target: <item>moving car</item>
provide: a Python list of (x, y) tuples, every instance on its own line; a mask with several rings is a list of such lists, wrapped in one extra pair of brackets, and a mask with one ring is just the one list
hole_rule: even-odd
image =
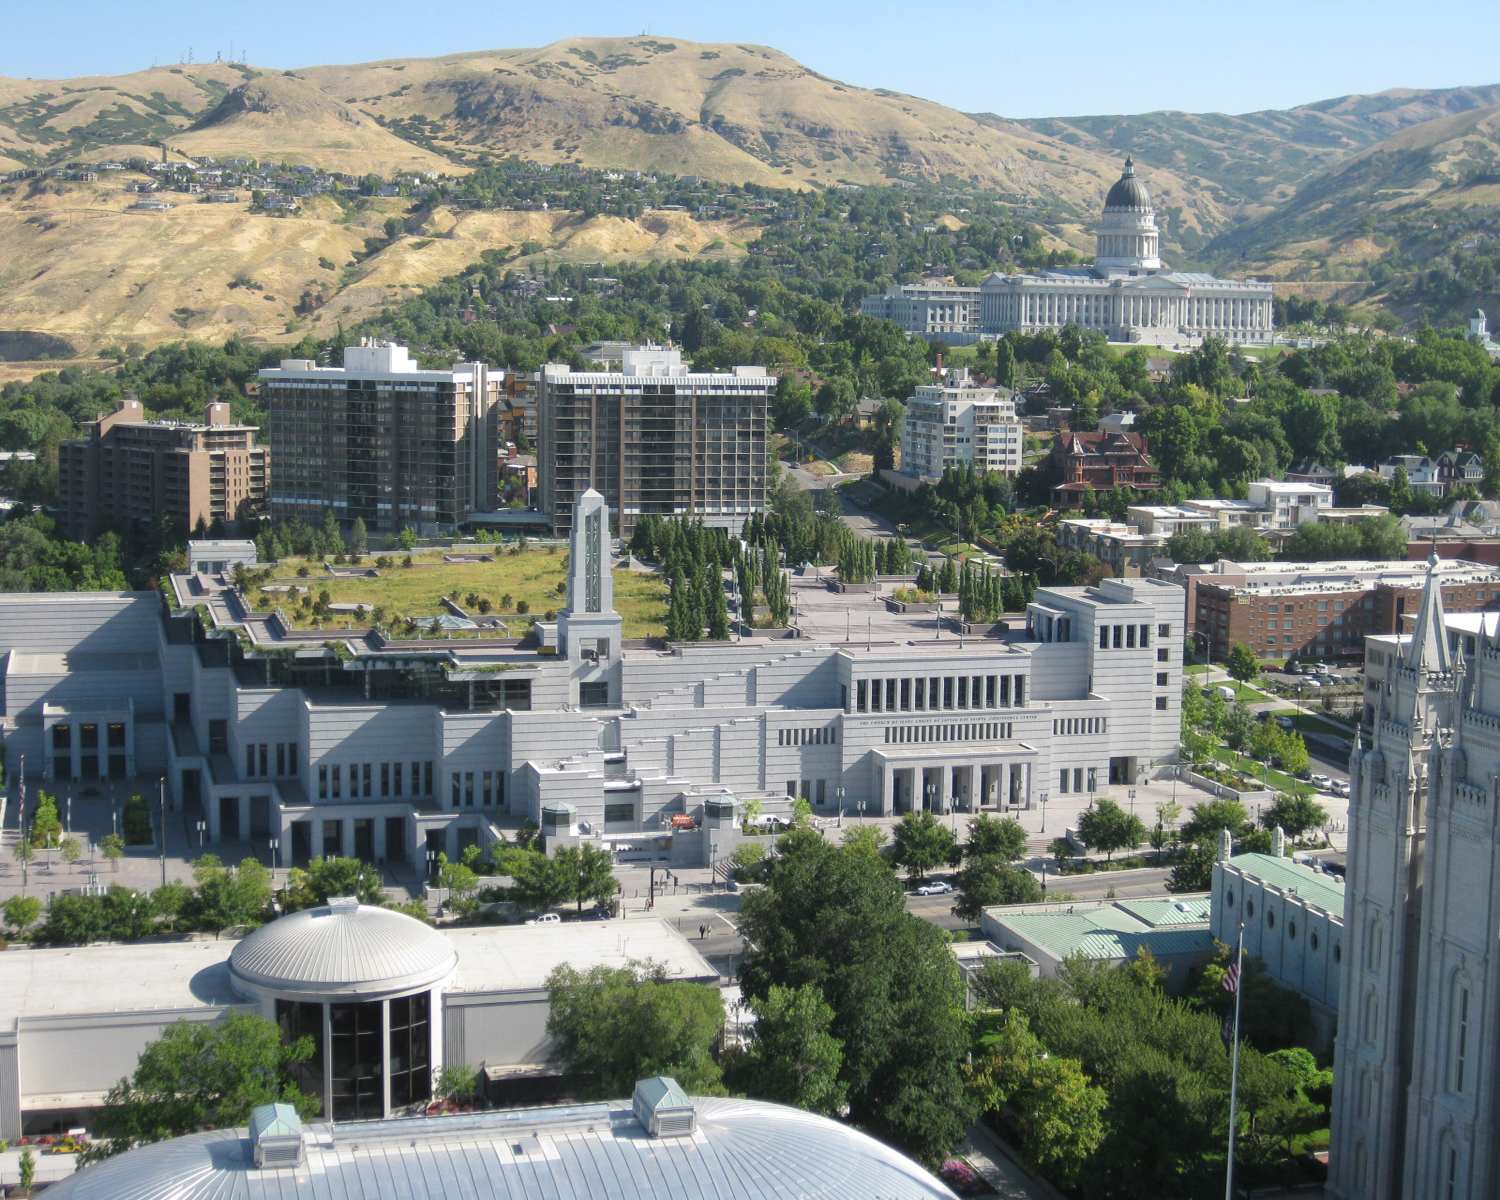
[(945, 894), (954, 890), (952, 884), (944, 881), (933, 881), (916, 888), (916, 894), (925, 896)]
[(1288, 716), (1277, 716), (1277, 723), (1281, 728), (1289, 730), (1294, 727), (1294, 722), (1292, 718)]

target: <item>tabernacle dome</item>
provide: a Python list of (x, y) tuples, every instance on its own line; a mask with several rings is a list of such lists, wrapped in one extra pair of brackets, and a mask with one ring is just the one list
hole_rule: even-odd
[(671, 1196), (676, 1200), (781, 1200), (792, 1195), (802, 1200), (956, 1200), (947, 1185), (888, 1145), (830, 1118), (758, 1100), (689, 1097), (667, 1076), (639, 1081), (631, 1100), (344, 1124), (303, 1124), (288, 1104), (256, 1108), (248, 1128), (212, 1130), (148, 1145), (84, 1169), (48, 1190), (56, 1200), (420, 1200), (529, 1200), (533, 1197), (604, 1197), (632, 1200)]

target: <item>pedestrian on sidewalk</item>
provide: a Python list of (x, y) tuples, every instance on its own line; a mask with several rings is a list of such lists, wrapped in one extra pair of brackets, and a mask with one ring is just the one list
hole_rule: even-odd
[(705, 924), (700, 924), (699, 933), (700, 940), (705, 939), (707, 928)]

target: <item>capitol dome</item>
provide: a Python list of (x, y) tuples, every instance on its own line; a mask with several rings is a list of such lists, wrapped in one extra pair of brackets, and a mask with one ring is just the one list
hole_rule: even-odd
[(1159, 233), (1148, 189), (1136, 175), (1133, 160), (1128, 156), (1123, 173), (1108, 192), (1097, 238), (1095, 270), (1105, 276), (1151, 274), (1165, 268), (1159, 253)]
[(331, 898), (326, 905), (286, 915), (257, 929), (237, 945), (228, 959), (233, 982), (248, 985), (250, 991), (302, 997), (351, 998), (409, 992), (439, 984), (453, 973), (458, 959), (448, 938), (415, 918), (390, 909), (361, 904), (351, 898)]
[(1144, 183), (1136, 175), (1132, 158), (1128, 156), (1122, 176), (1110, 189), (1106, 197), (1105, 211), (1124, 209), (1152, 209), (1152, 204), (1150, 194)]

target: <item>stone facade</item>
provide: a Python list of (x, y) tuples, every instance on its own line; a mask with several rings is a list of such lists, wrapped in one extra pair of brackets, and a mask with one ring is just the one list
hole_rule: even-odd
[(1495, 1042), (1500, 999), (1500, 843), (1494, 817), (1500, 761), (1500, 658), (1492, 615), (1446, 618), (1435, 558), (1411, 634), (1371, 637), (1367, 643), (1366, 748), (1356, 748), (1350, 760), (1351, 803), (1345, 950), (1341, 986), (1343, 1015), (1337, 1040), (1328, 1193), (1340, 1200), (1487, 1200), (1500, 1193), (1500, 1146), (1494, 1138), (1500, 1089)]

